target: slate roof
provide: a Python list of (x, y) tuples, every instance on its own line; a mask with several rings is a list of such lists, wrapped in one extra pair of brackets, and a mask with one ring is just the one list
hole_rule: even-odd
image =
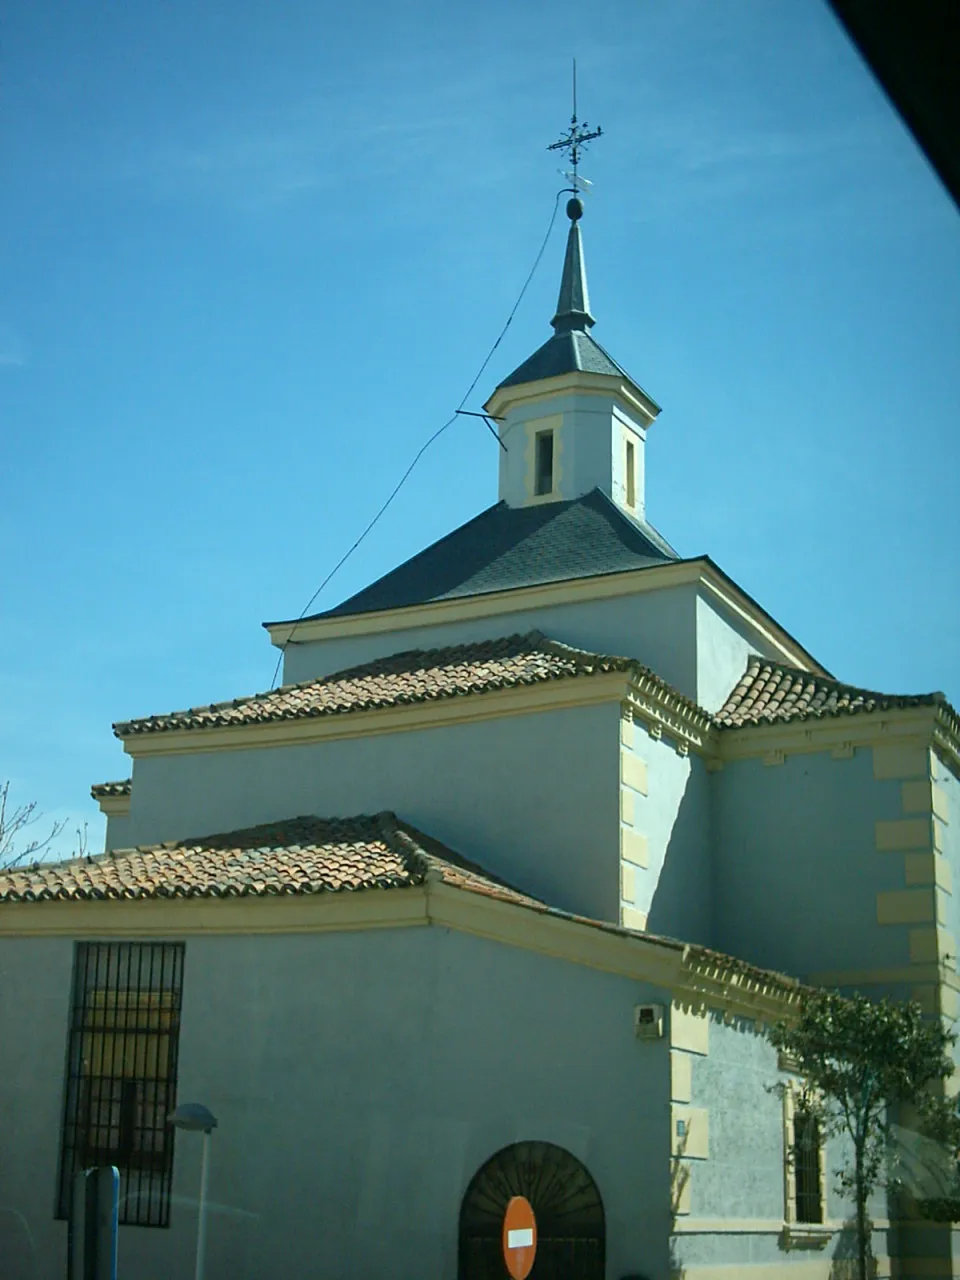
[(96, 800), (105, 798), (127, 796), (131, 795), (132, 785), (132, 779), (128, 778), (124, 780), (104, 782), (91, 786), (91, 797)]
[(172, 730), (191, 730), (310, 718), (389, 708), (613, 671), (634, 671), (658, 679), (633, 659), (595, 654), (547, 639), (540, 631), (439, 649), (406, 651), (325, 677), (230, 701), (114, 724), (114, 733), (121, 738)]
[(336, 607), (311, 617), (335, 617), (400, 608), (431, 602), (650, 567), (679, 559), (675, 550), (648, 524), (632, 519), (598, 489), (578, 499), (519, 508), (497, 503)]
[(76, 901), (187, 898), (271, 897), (411, 887), (422, 884), (431, 873), (454, 887), (525, 905), (540, 904), (388, 812), (375, 815), (332, 820), (307, 816), (223, 834), (130, 849), (58, 863), (40, 863), (0, 874), (0, 902)]
[(934, 705), (950, 706), (942, 693), (914, 695), (890, 695), (855, 687), (790, 666), (752, 656), (744, 675), (723, 706), (714, 716), (721, 729), (824, 717)]
[[(557, 332), (500, 383), (499, 387), (513, 386), (581, 371), (623, 378), (641, 390), (636, 382), (589, 333), (581, 329)], [(643, 395), (655, 403), (644, 390)]]

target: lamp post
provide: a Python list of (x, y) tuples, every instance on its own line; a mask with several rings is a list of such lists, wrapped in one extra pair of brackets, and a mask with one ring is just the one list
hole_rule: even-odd
[(206, 1225), (206, 1206), (208, 1175), (209, 1145), (212, 1130), (217, 1127), (218, 1121), (206, 1106), (198, 1103), (184, 1103), (179, 1105), (169, 1118), (169, 1122), (177, 1128), (188, 1131), (203, 1131), (203, 1137), (199, 1204), (195, 1280), (203, 1280)]

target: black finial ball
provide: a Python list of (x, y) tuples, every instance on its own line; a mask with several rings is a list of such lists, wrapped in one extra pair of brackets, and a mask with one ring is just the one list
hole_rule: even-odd
[(582, 201), (578, 196), (574, 196), (567, 202), (566, 209), (567, 215), (570, 220), (575, 222), (580, 219), (584, 211), (584, 207)]

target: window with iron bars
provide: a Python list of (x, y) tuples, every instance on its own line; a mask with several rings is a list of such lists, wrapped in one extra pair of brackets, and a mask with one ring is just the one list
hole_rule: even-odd
[(823, 1223), (823, 1207), (821, 1189), (821, 1139), (820, 1128), (816, 1116), (799, 1106), (793, 1116), (793, 1158), (795, 1185), (796, 1221), (800, 1223)]
[(75, 1173), (91, 1166), (116, 1165), (121, 1173), (119, 1221), (124, 1224), (168, 1227), (175, 1132), (166, 1120), (175, 1107), (184, 950), (180, 943), (80, 943), (76, 945), (59, 1176), (58, 1217), (68, 1217)]

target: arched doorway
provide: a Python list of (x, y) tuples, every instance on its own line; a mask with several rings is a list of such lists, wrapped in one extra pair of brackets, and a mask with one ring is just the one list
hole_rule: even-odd
[(589, 1172), (571, 1153), (550, 1143), (523, 1141), (500, 1150), (477, 1171), (468, 1187), (461, 1206), (459, 1232), (459, 1280), (504, 1280), (507, 1275), (502, 1253), (501, 1234), (506, 1205), (515, 1194), (527, 1197), (534, 1209), (538, 1232), (537, 1254), (530, 1280), (603, 1280), (605, 1256), (605, 1222), (601, 1196)]

